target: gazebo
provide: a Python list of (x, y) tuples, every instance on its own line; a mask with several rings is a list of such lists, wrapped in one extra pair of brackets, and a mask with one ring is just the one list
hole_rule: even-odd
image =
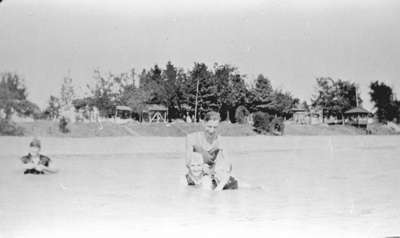
[(167, 122), (168, 108), (163, 105), (157, 104), (148, 104), (143, 110), (142, 112), (142, 118), (145, 118), (143, 115), (147, 114), (148, 115), (148, 119), (150, 123), (155, 122), (162, 122), (166, 123)]
[(292, 108), (291, 110), (293, 113), (293, 118), (296, 124), (309, 124), (308, 115), (309, 114), (307, 110), (303, 107), (301, 106), (297, 106), (299, 107)]
[(346, 111), (345, 113), (346, 123), (356, 126), (362, 127), (366, 127), (368, 123), (368, 116), (372, 113), (360, 106), (359, 106)]
[(130, 107), (121, 105), (117, 105), (115, 108), (115, 112), (114, 114), (115, 118), (131, 118), (133, 110)]

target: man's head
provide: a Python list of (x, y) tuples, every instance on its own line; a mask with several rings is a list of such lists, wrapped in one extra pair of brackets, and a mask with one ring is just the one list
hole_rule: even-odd
[(204, 122), (205, 131), (207, 135), (208, 136), (212, 137), (216, 135), (220, 120), (220, 115), (219, 113), (214, 111), (210, 111), (205, 115)]
[(203, 171), (203, 158), (201, 154), (199, 153), (193, 153), (190, 161), (189, 168), (190, 172), (192, 175), (197, 177), (201, 175)]
[(35, 138), (30, 142), (29, 147), (30, 145), (30, 153), (35, 156), (39, 154), (41, 147), (41, 143), (39, 139)]

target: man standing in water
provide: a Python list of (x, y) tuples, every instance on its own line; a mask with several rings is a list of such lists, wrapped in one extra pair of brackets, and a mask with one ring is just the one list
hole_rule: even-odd
[(212, 111), (207, 113), (204, 119), (204, 131), (189, 134), (186, 139), (186, 166), (190, 173), (190, 165), (193, 158), (196, 157), (197, 153), (201, 155), (206, 168), (204, 172), (206, 176), (210, 176), (212, 182), (209, 188), (217, 191), (229, 189), (238, 189), (238, 183), (236, 179), (231, 176), (232, 167), (226, 150), (226, 146), (223, 145), (221, 138), (218, 134), (217, 131), (220, 121), (220, 115), (216, 112)]

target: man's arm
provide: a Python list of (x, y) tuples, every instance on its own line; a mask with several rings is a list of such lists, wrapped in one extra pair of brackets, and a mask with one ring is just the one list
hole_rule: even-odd
[(185, 163), (187, 167), (188, 167), (191, 161), (190, 160), (192, 157), (193, 153), (200, 153), (202, 156), (205, 163), (209, 162), (212, 160), (213, 156), (209, 154), (206, 150), (196, 143), (196, 141), (194, 137), (196, 135), (191, 134), (186, 137), (186, 143), (185, 150), (186, 154)]
[(24, 170), (31, 169), (35, 168), (36, 165), (30, 160), (28, 156), (24, 156), (20, 158), (20, 162), (22, 162), (22, 165), (21, 166)]
[(230, 178), (230, 168), (225, 168), (219, 167), (221, 168), (216, 168), (216, 176), (218, 180), (218, 183), (216, 189), (215, 187), (215, 191), (219, 191), (223, 190), (224, 187), (228, 182)]
[(53, 162), (49, 162), (48, 166), (42, 165), (43, 164), (38, 164), (35, 168), (36, 170), (50, 173), (54, 173), (58, 172), (58, 169), (55, 167)]
[(193, 152), (192, 141), (190, 135), (188, 135), (187, 137), (186, 135), (185, 144), (185, 166), (188, 167), (189, 167), (190, 161), (191, 163), (190, 158), (192, 157), (192, 153), (195, 153)]
[(35, 168), (36, 166), (34, 163), (30, 162), (25, 162), (27, 163), (23, 163), (22, 166), (22, 167), (24, 170), (31, 169)]
[(58, 168), (57, 170), (55, 167), (40, 165), (39, 165), (35, 167), (36, 170), (50, 173), (54, 173), (58, 172)]
[(232, 166), (230, 162), (230, 157), (227, 149), (225, 144), (221, 143), (219, 144), (220, 148), (217, 155), (215, 169), (215, 173), (217, 178), (219, 182), (214, 190), (219, 191), (223, 189), (223, 188), (228, 182), (230, 178), (232, 169)]

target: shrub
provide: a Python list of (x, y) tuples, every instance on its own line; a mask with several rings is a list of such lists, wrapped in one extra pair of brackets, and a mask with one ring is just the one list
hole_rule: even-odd
[(283, 118), (279, 117), (275, 117), (277, 118), (273, 118), (270, 124), (270, 132), (271, 132), (276, 135), (282, 135), (284, 132), (284, 125)]
[(254, 125), (254, 129), (257, 133), (264, 134), (271, 133), (275, 135), (282, 135), (284, 131), (284, 125), (283, 118), (279, 117), (274, 117), (268, 114), (269, 113), (260, 112), (256, 112), (253, 118), (254, 122), (253, 127)]
[(255, 112), (253, 120), (254, 122), (253, 127), (254, 125), (254, 129), (257, 133), (264, 134), (268, 133), (270, 130), (270, 123), (272, 119), (270, 115), (267, 113), (259, 112)]
[(37, 112), (33, 113), (33, 119), (36, 120), (45, 120), (49, 118), (49, 116), (47, 112), (45, 111), (41, 112)]
[(59, 128), (62, 133), (68, 133), (70, 131), (67, 126), (68, 125), (68, 121), (66, 117), (65, 118), (64, 116), (60, 118), (59, 124)]
[(22, 128), (17, 126), (16, 124), (5, 119), (0, 119), (0, 135), (5, 135), (22, 136), (23, 134), (23, 130)]
[(249, 112), (245, 106), (241, 106), (237, 107), (237, 108), (235, 112), (235, 119), (237, 123), (242, 124), (246, 124), (247, 122), (247, 117), (248, 117), (250, 113)]

